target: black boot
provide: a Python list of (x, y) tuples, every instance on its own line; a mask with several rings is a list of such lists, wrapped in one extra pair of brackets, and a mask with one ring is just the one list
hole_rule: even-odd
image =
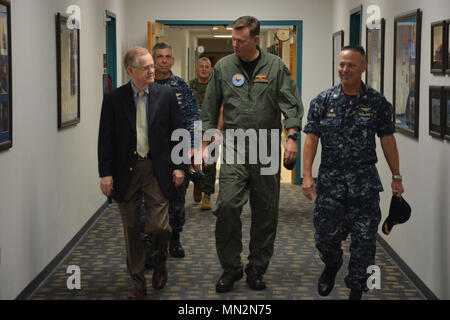
[(169, 252), (172, 257), (181, 258), (185, 257), (185, 253), (183, 248), (180, 242), (180, 233), (174, 231), (170, 240)]
[(336, 275), (340, 268), (342, 264), (337, 267), (329, 267), (326, 265), (319, 279), (318, 284), (318, 293), (322, 296), (328, 296), (330, 292), (331, 292), (333, 288), (335, 283), (335, 279)]
[(242, 270), (237, 272), (224, 271), (219, 280), (217, 281), (216, 286), (216, 292), (221, 293), (230, 292), (233, 288), (233, 286), (234, 282), (238, 281), (243, 277), (243, 273)]
[(358, 290), (354, 290), (352, 289), (349, 296), (349, 300), (361, 300), (362, 298), (362, 291)]

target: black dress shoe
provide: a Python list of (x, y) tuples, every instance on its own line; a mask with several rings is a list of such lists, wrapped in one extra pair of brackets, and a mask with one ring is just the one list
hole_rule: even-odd
[(266, 284), (264, 280), (262, 275), (261, 275), (250, 273), (251, 274), (247, 274), (246, 281), (249, 287), (254, 290), (263, 290), (266, 288)]
[(242, 271), (238, 273), (233, 274), (233, 273), (225, 271), (220, 278), (216, 284), (216, 292), (221, 293), (230, 292), (233, 288), (233, 286), (234, 282), (238, 281), (243, 278), (243, 273)]
[(335, 279), (336, 275), (340, 268), (342, 264), (337, 267), (331, 268), (326, 265), (319, 279), (318, 284), (318, 293), (322, 296), (328, 296), (330, 292), (331, 292), (333, 288), (335, 283)]
[(352, 289), (349, 296), (349, 300), (361, 300), (362, 298), (362, 291), (358, 290), (354, 290)]
[(169, 248), (169, 252), (171, 256), (177, 258), (181, 258), (185, 257), (185, 252), (180, 242), (180, 234), (174, 232), (171, 239), (170, 240)]

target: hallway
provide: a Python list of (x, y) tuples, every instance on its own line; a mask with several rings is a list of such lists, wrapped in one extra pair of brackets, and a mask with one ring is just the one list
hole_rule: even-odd
[[(323, 267), (314, 244), (314, 229), (312, 224), (313, 206), (302, 194), (299, 186), (283, 183), (281, 187), (281, 194), (277, 238), (275, 244), (275, 252), (265, 277), (268, 287), (263, 291), (253, 291), (248, 288), (244, 279), (236, 283), (232, 292), (218, 295), (215, 291), (215, 283), (222, 272), (216, 255), (214, 238), (215, 218), (210, 211), (200, 211), (200, 204), (193, 203), (191, 183), (186, 199), (186, 223), (181, 237), (187, 256), (182, 259), (168, 258), (169, 279), (165, 288), (158, 292), (151, 288), (151, 271), (146, 271), (148, 295), (145, 299), (170, 300), (186, 299), (191, 300), (294, 300), (347, 299), (349, 291), (343, 281), (347, 271), (349, 238), (344, 244), (344, 264), (337, 276), (335, 288), (327, 299), (320, 297), (316, 292), (317, 280)], [(57, 268), (30, 298), (35, 300), (60, 299), (84, 299), (101, 300), (124, 299), (131, 288), (131, 281), (126, 270), (124, 241), (121, 221), (117, 205), (113, 203), (100, 216), (88, 232)], [(423, 300), (423, 296), (402, 272), (388, 254), (377, 244), (376, 264), (381, 268), (381, 290), (372, 290), (362, 297), (368, 300)], [(68, 265), (78, 265), (81, 270), (81, 290), (67, 290), (66, 282), (69, 276), (66, 272)], [(247, 203), (242, 213), (244, 250), (242, 256), (243, 264), (247, 262), (249, 235), (250, 211)], [(212, 199), (214, 204), (217, 192)]]

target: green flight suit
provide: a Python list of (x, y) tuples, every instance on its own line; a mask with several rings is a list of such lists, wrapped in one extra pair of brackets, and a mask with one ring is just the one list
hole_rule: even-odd
[[(205, 175), (200, 179), (199, 185), (201, 192), (206, 193), (204, 194), (210, 195), (215, 192), (216, 168), (216, 164), (211, 164), (207, 166), (202, 166), (202, 171)], [(198, 82), (197, 77), (189, 82), (190, 87), (194, 90), (195, 96), (200, 108), (201, 108), (204, 98), (208, 84), (203, 84)]]
[[(285, 128), (301, 128), (301, 119), (303, 115), (303, 106), (296, 86), (287, 68), (280, 58), (259, 49), (261, 56), (251, 76), (246, 73), (239, 58), (234, 55), (225, 56), (216, 64), (204, 98), (201, 114), (203, 131), (216, 127), (221, 104), (223, 104), (224, 129), (267, 129), (279, 129), (278, 142), (280, 142), (281, 128), (281, 112), (285, 116)], [(235, 274), (242, 270), (240, 255), (242, 251), (242, 226), (240, 218), (243, 205), (250, 199), (251, 215), (251, 224), (248, 263), (246, 270), (262, 275), (266, 272), (273, 252), (277, 226), (280, 188), (280, 164), (276, 173), (272, 175), (261, 175), (260, 169), (265, 166), (258, 160), (257, 164), (249, 164), (248, 157), (245, 164), (227, 164), (225, 155), (220, 170), (218, 198), (213, 212), (217, 217), (215, 234), (218, 257), (223, 269)], [(223, 150), (226, 151), (226, 135), (224, 131)], [(244, 152), (248, 155), (249, 147), (247, 142)], [(281, 157), (281, 148), (278, 147), (278, 161)]]

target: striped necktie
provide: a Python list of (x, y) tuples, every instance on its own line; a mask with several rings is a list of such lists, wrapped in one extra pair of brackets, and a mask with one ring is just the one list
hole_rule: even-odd
[(138, 93), (139, 98), (137, 105), (137, 144), (137, 150), (138, 154), (142, 157), (146, 157), (148, 153), (149, 149), (148, 142), (148, 129), (147, 124), (146, 107), (144, 103), (144, 91), (140, 90)]

